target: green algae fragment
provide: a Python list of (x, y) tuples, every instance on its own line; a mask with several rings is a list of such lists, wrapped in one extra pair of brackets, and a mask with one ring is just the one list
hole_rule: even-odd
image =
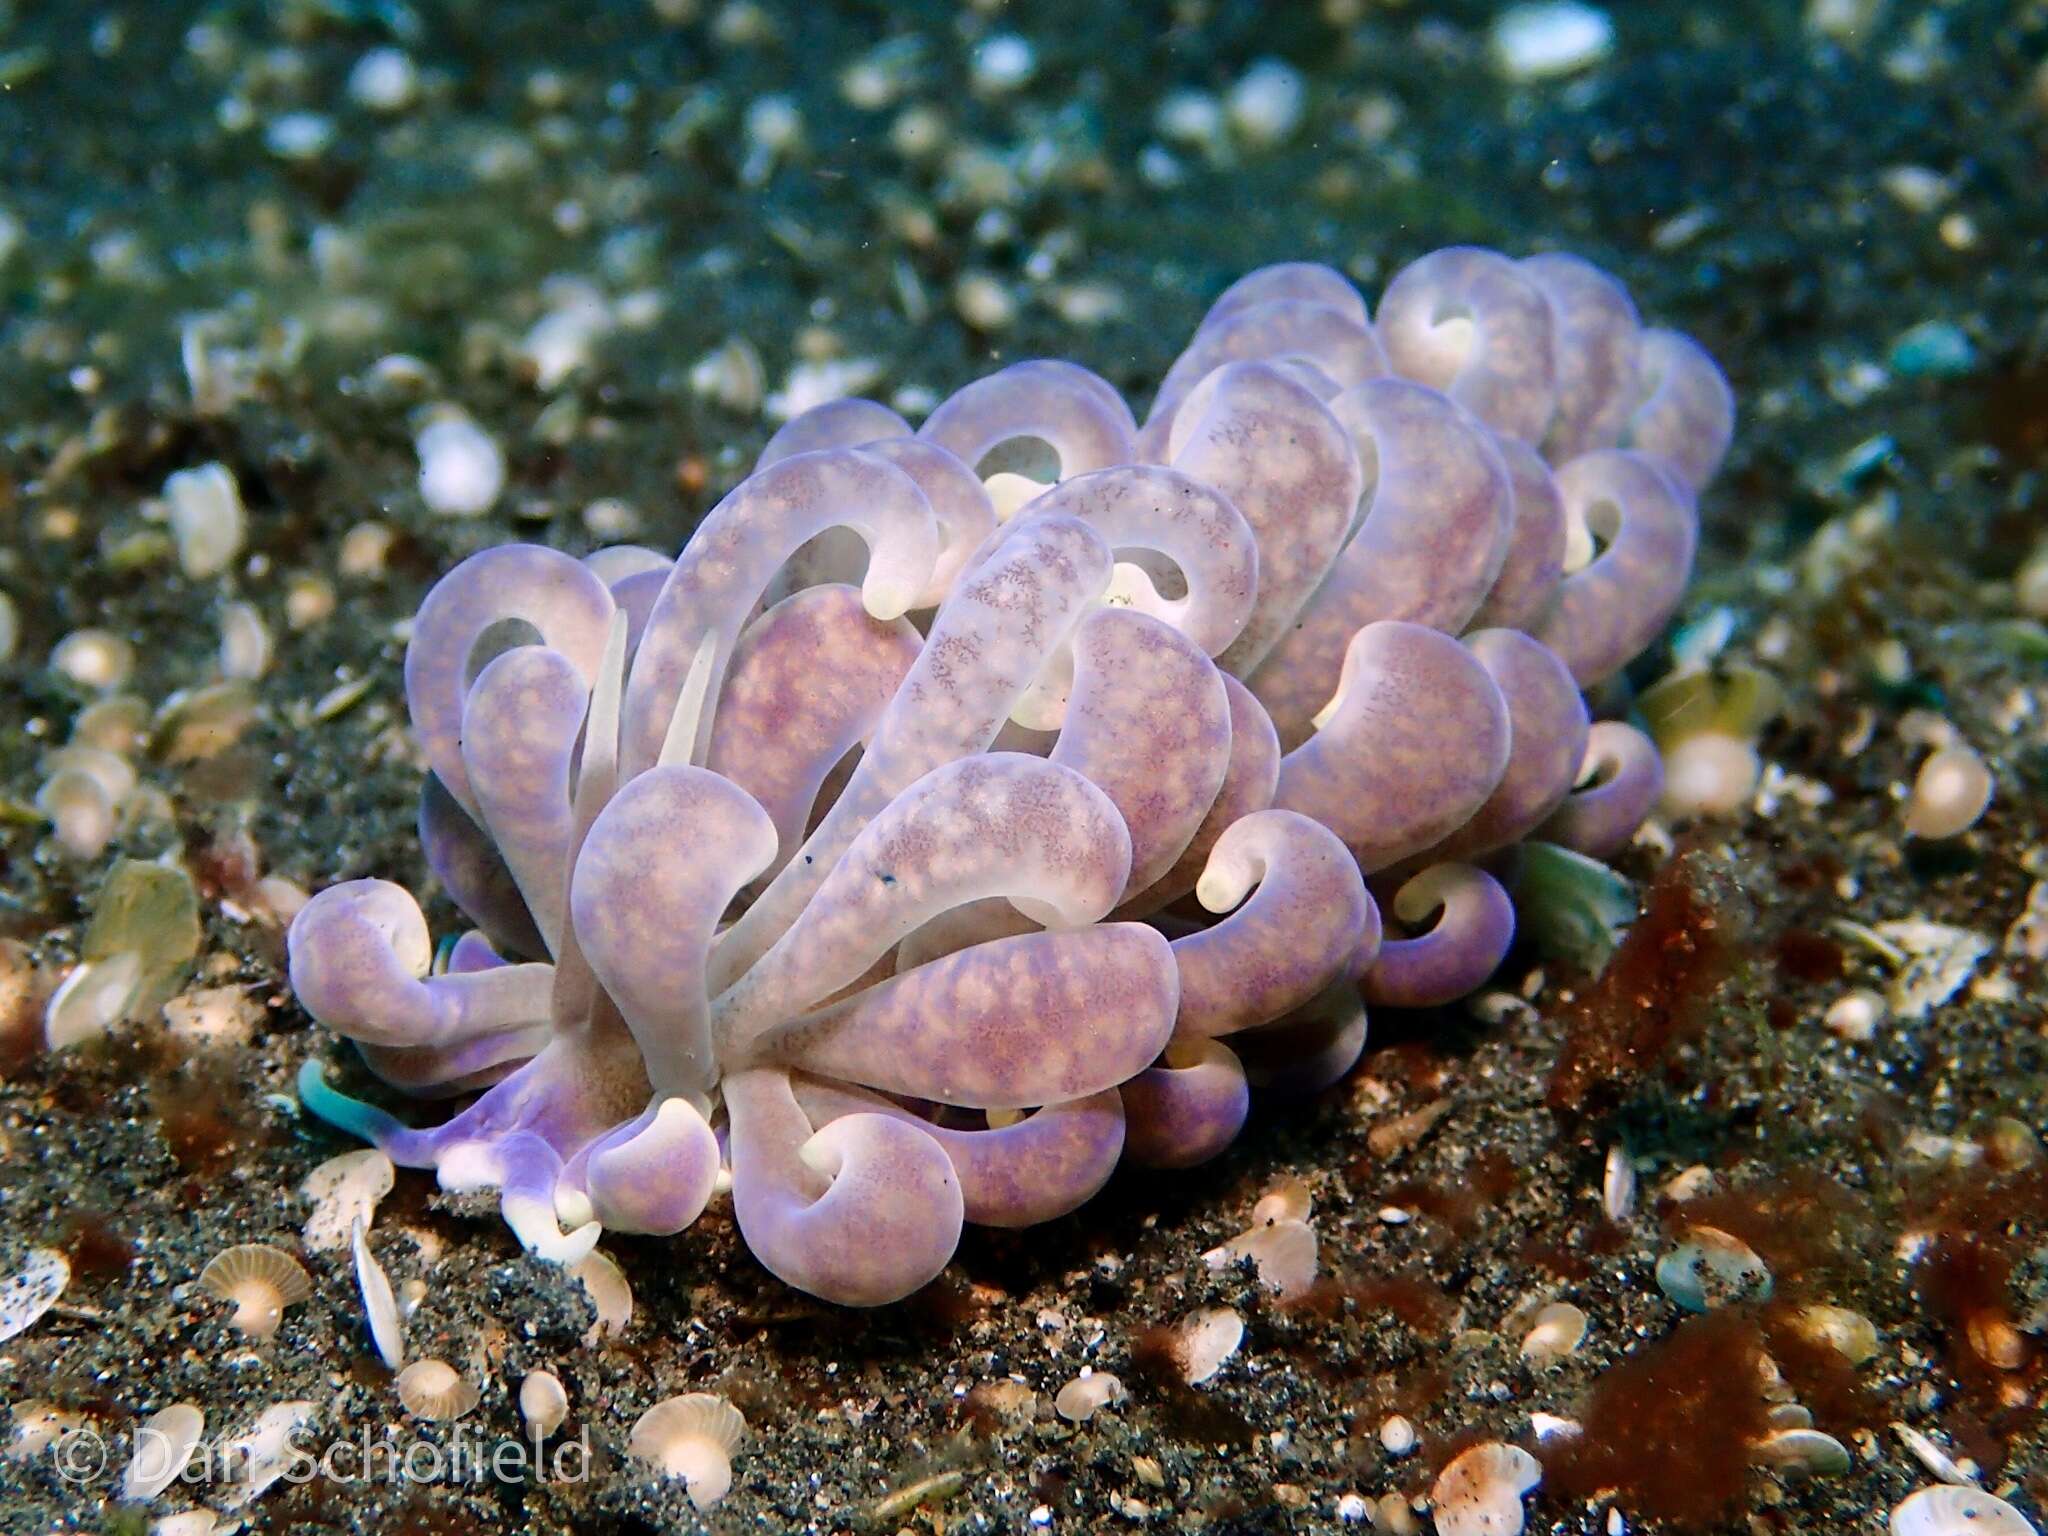
[(1589, 974), (1599, 974), (1620, 942), (1620, 931), (1639, 915), (1633, 887), (1607, 865), (1557, 845), (1532, 840), (1522, 846), (1513, 890), (1520, 928), (1547, 958), (1561, 960)]

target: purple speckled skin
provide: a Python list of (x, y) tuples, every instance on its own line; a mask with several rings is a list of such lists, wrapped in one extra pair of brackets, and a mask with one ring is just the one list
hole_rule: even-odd
[[(1260, 269), (1225, 290), (1166, 376), (1143, 426), (1103, 378), (1065, 361), (1017, 362), (944, 400), (918, 430), (879, 403), (835, 400), (786, 423), (676, 558), (631, 546), (572, 556), (514, 544), (464, 560), (424, 600), (407, 650), (406, 693), (425, 762), (419, 835), (430, 866), (473, 923), (441, 965), (414, 897), (382, 880), (351, 880), (318, 893), (291, 925), (289, 972), (299, 999), (393, 1089), (422, 1098), (481, 1093), (440, 1125), (418, 1129), (301, 1071), (306, 1107), (458, 1190), (493, 1189), (520, 1242), (542, 1259), (573, 1263), (607, 1230), (678, 1234), (728, 1189), (740, 1233), (764, 1267), (802, 1291), (852, 1306), (899, 1300), (945, 1268), (965, 1222), (1024, 1227), (1079, 1208), (1123, 1160), (1185, 1168), (1223, 1152), (1246, 1122), (1250, 1091), (1313, 1094), (1344, 1076), (1366, 1046), (1369, 1007), (1436, 1007), (1482, 986), (1515, 936), (1514, 903), (1486, 870), (1532, 836), (1600, 857), (1626, 843), (1662, 784), (1654, 745), (1628, 725), (1590, 720), (1582, 693), (1652, 645), (1684, 596), (1701, 495), (1730, 445), (1734, 400), (1713, 361), (1683, 335), (1643, 327), (1621, 286), (1583, 260), (1455, 248), (1399, 272), (1374, 313), (1342, 273), (1306, 262)], [(1000, 523), (979, 468), (997, 449), (1035, 438), (1058, 454), (1058, 479)]]

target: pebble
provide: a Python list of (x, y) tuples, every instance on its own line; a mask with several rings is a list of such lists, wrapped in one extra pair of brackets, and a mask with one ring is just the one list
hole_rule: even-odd
[(1908, 377), (1951, 378), (1965, 376), (1973, 372), (1977, 364), (1977, 354), (1973, 343), (1960, 327), (1948, 321), (1928, 320), (1912, 327), (1896, 338), (1889, 355), (1889, 364), (1893, 371)]

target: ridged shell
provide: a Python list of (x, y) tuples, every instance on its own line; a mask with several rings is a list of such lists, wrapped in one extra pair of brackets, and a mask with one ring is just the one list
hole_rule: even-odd
[(480, 1399), (479, 1390), (446, 1362), (435, 1359), (422, 1359), (408, 1366), (397, 1375), (396, 1388), (400, 1401), (409, 1413), (428, 1420), (457, 1420), (473, 1409)]
[(313, 1293), (309, 1275), (290, 1254), (264, 1244), (243, 1244), (226, 1249), (207, 1264), (198, 1278), (199, 1286), (211, 1296), (236, 1306), (231, 1323), (241, 1334), (265, 1340), (276, 1334), (284, 1308), (305, 1300)]

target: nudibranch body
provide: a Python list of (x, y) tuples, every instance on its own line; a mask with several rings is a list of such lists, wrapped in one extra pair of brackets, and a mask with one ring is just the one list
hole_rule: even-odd
[[(322, 891), (292, 924), (290, 970), (300, 1001), (402, 1091), (482, 1095), (442, 1126), (418, 1130), (303, 1073), (307, 1106), (453, 1188), (491, 1188), (529, 1250), (573, 1262), (603, 1230), (678, 1233), (726, 1187), (749, 1249), (790, 1285), (848, 1305), (898, 1300), (944, 1268), (965, 1221), (1020, 1227), (1073, 1211), (1124, 1158), (1184, 1167), (1229, 1145), (1255, 1086), (1312, 1092), (1352, 1067), (1371, 1006), (1428, 1007), (1469, 993), (1500, 963), (1515, 930), (1500, 859), (1531, 837), (1598, 858), (1624, 843), (1661, 788), (1656, 748), (1625, 723), (1591, 720), (1584, 695), (1654, 641), (1681, 599), (1694, 555), (1697, 497), (1729, 445), (1732, 397), (1695, 343), (1642, 325), (1620, 285), (1576, 258), (1451, 249), (1397, 275), (1374, 316), (1341, 274), (1304, 263), (1260, 269), (1220, 296), (1139, 423), (1109, 384), (1069, 362), (1022, 362), (959, 390), (916, 429), (879, 403), (837, 400), (790, 421), (672, 562), (651, 550), (486, 549), (445, 576), (419, 610), (406, 660), (407, 703), (428, 765), (419, 830), (431, 867), (474, 926), (439, 963), (418, 903), (395, 884), (359, 879)], [(982, 475), (991, 453), (1024, 438), (1052, 450), (1056, 481)]]

